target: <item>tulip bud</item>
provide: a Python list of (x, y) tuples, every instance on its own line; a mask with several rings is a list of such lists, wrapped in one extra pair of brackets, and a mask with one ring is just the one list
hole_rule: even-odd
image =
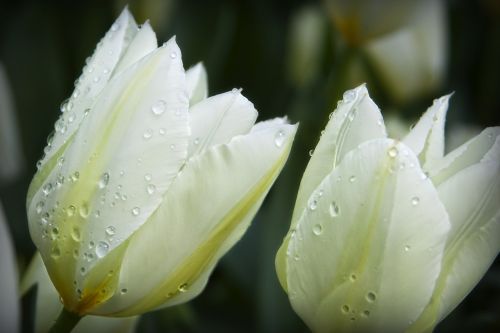
[(201, 64), (185, 73), (180, 50), (173, 38), (157, 49), (156, 37), (148, 23), (138, 27), (126, 9), (98, 45), (93, 55), (88, 61), (71, 97), (61, 107), (61, 114), (29, 189), (27, 207), (31, 236), (40, 253), (49, 275), (67, 310), (80, 315), (130, 316), (161, 307), (186, 302), (200, 293), (216, 263), (244, 233), (286, 160), (296, 131), (296, 126), (287, 124), (284, 118), (255, 124), (257, 113), (252, 104), (238, 90), (206, 98), (206, 74)]
[(500, 250), (500, 127), (487, 128), (479, 135), (445, 156), (444, 151), (444, 125), (449, 96), (436, 100), (409, 133), (400, 141), (388, 138), (382, 116), (363, 85), (345, 93), (319, 141), (302, 179), (289, 232), (277, 254), (276, 265), (279, 280), (288, 295), (293, 308), (314, 332), (419, 332), (430, 330), (461, 302), (482, 277)]

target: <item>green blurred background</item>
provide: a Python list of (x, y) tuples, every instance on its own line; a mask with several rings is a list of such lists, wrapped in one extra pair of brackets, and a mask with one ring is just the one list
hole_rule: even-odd
[[(292, 122), (301, 123), (289, 161), (246, 235), (219, 264), (203, 294), (188, 304), (144, 315), (139, 323), (137, 332), (307, 332), (307, 328), (293, 312), (286, 296), (279, 286), (274, 269), (274, 256), (288, 227), (301, 175), (330, 113), (345, 90), (366, 81), (371, 95), (386, 117), (390, 133), (398, 138), (436, 98), (453, 91), (447, 122), (448, 139), (451, 146), (456, 146), (484, 127), (500, 125), (500, 1), (443, 1), (435, 21), (428, 23), (429, 15), (419, 18), (417, 14), (420, 1), (408, 1), (408, 10), (393, 11), (379, 0), (366, 7), (369, 1), (310, 1), (247, 0), (167, 1), (25, 1), (0, 2), (0, 59), (9, 80), (21, 153), (14, 174), (0, 179), (0, 198), (9, 221), (22, 271), (35, 250), (28, 233), (25, 209), (26, 191), (53, 125), (59, 114), (59, 104), (70, 95), (86, 59), (127, 3), (139, 24), (149, 18), (161, 44), (176, 34), (186, 69), (202, 60), (208, 71), (210, 95), (242, 87), (244, 95), (254, 103), (261, 119), (287, 115)], [(498, 257), (486, 276), (461, 305), (437, 327), (436, 332), (500, 332), (500, 263)], [(409, 44), (384, 50), (376, 57), (373, 50), (383, 48), (382, 40), (402, 29), (408, 31)], [(30, 332), (29, 300), (25, 300), (24, 332)], [(428, 27), (412, 36), (412, 24)], [(385, 61), (397, 68), (392, 74), (380, 63)], [(401, 87), (412, 87), (407, 91), (401, 91)]]

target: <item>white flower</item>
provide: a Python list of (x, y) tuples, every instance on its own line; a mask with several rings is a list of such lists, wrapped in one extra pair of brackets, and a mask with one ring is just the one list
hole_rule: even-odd
[(296, 126), (287, 124), (284, 118), (254, 124), (258, 114), (252, 104), (237, 90), (207, 98), (206, 74), (201, 64), (184, 72), (180, 50), (173, 38), (158, 49), (155, 35), (147, 22), (139, 28), (126, 9), (98, 45), (93, 56), (88, 61), (72, 95), (62, 106), (63, 113), (55, 125), (55, 133), (50, 140), (28, 193), (27, 204), (30, 232), (50, 276), (68, 311), (81, 315), (129, 316), (164, 306), (186, 302), (200, 293), (216, 263), (244, 233), (286, 160), (296, 131)]
[(460, 303), (482, 277), (500, 250), (500, 127), (489, 128), (444, 157), (444, 125), (449, 95), (436, 100), (410, 132), (400, 142), (387, 137), (382, 116), (363, 85), (344, 94), (344, 99), (332, 116), (312, 156), (301, 182), (290, 230), (276, 257), (277, 273), (294, 309), (314, 332), (420, 332), (430, 330)]

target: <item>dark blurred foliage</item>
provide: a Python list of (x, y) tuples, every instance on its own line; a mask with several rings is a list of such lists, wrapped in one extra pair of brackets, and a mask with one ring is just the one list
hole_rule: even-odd
[[(183, 60), (186, 68), (202, 60), (208, 69), (210, 95), (241, 87), (259, 111), (259, 119), (288, 115), (292, 122), (301, 122), (290, 159), (248, 232), (229, 254), (219, 263), (204, 293), (188, 304), (144, 315), (139, 324), (137, 332), (306, 332), (307, 328), (294, 313), (277, 280), (274, 267), (274, 256), (288, 228), (300, 179), (309, 157), (307, 152), (314, 147), (336, 101), (349, 86), (341, 80), (343, 67), (338, 55), (349, 50), (342, 50), (342, 38), (330, 23), (325, 34), (316, 75), (306, 85), (298, 86), (291, 81), (287, 65), (290, 24), (292, 16), (305, 5), (317, 6), (327, 17), (320, 1), (244, 0), (172, 1), (131, 1), (129, 5), (139, 24), (149, 17), (161, 43), (175, 34), (183, 54)], [(6, 68), (13, 94), (27, 167), (20, 177), (0, 184), (0, 198), (5, 208), (19, 257), (21, 271), (33, 253), (34, 248), (28, 233), (25, 209), (25, 197), (28, 185), (59, 112), (59, 104), (69, 95), (85, 61), (126, 3), (119, 1), (2, 1), (0, 7), (0, 60)], [(432, 99), (453, 91), (448, 124), (463, 122), (483, 127), (500, 124), (500, 7), (497, 1), (469, 1), (451, 0), (446, 2), (449, 38), (449, 57), (444, 84), (430, 95), (421, 97), (403, 105), (393, 102), (381, 86), (369, 83), (370, 94), (382, 110), (397, 109), (401, 118), (414, 119), (432, 103)], [(437, 332), (500, 332), (500, 263), (498, 258), (488, 273), (461, 305), (438, 327)]]

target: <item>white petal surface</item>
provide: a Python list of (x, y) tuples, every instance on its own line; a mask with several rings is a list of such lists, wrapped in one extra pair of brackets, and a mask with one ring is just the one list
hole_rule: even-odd
[(120, 60), (114, 71), (113, 75), (115, 75), (133, 64), (148, 54), (154, 51), (157, 47), (157, 41), (156, 36), (149, 23), (150, 22), (145, 22), (137, 32), (126, 50), (124, 50), (123, 55)]
[(145, 309), (166, 305), (172, 305), (195, 297), (205, 284), (209, 274), (218, 260), (243, 234), (286, 160), (296, 131), (296, 125), (282, 125), (243, 136), (235, 137), (228, 145), (218, 145), (209, 149), (203, 154), (192, 157), (184, 168), (182, 173), (164, 196), (163, 203), (150, 219), (132, 236), (121, 267), (119, 289), (128, 289), (125, 294), (116, 294), (102, 307), (98, 310), (100, 314), (129, 315)]
[[(24, 276), (21, 287), (21, 291), (24, 295), (32, 287), (36, 285), (37, 289), (36, 293), (37, 295), (35, 309), (34, 331), (37, 333), (43, 333), (48, 332), (50, 328), (57, 318), (63, 306), (59, 300), (59, 296), (49, 277), (39, 253), (36, 253), (31, 262)], [(88, 332), (103, 333), (111, 332), (118, 333), (122, 333), (133, 332), (136, 324), (139, 317), (115, 318), (110, 318), (91, 316), (86, 316), (80, 320), (76, 327), (71, 331), (74, 333), (84, 333)]]
[(14, 250), (3, 209), (3, 207), (0, 202), (0, 277), (1, 275), (0, 284), (0, 322), (2, 331), (15, 333), (19, 331), (20, 308), (17, 281), (18, 277)]
[(346, 154), (340, 163), (317, 188), (308, 209), (302, 215), (290, 240), (287, 256), (288, 295), (294, 309), (314, 332), (401, 332), (419, 315), (431, 296), (435, 280), (439, 274), (443, 248), (449, 226), (447, 215), (430, 180), (422, 177), (416, 156), (403, 144), (386, 139), (368, 141)]
[[(44, 186), (36, 192), (29, 208), (30, 231), (42, 255), (55, 284), (67, 302), (77, 301), (77, 289), (95, 290), (84, 283), (94, 265), (130, 236), (143, 223), (162, 201), (162, 196), (176, 176), (187, 157), (189, 132), (188, 121), (188, 102), (180, 50), (173, 39), (162, 47), (114, 78), (89, 113), (64, 154), (64, 158), (45, 180)], [(94, 276), (95, 283), (102, 283), (101, 278)], [(71, 284), (72, 280), (77, 280), (76, 287)], [(62, 184), (59, 177), (64, 177)], [(87, 303), (79, 301), (80, 305)]]
[[(441, 160), (437, 162), (429, 172), (429, 174), (432, 179), (433, 183), (437, 186), (461, 170), (465, 169), (467, 167), (480, 162), (485, 157), (492, 160), (499, 160), (499, 148), (494, 148), (500, 136), (500, 127), (491, 127), (485, 129), (479, 134), (448, 154)], [(487, 157), (490, 150), (493, 156)]]
[[(296, 201), (290, 230), (294, 229), (312, 194), (313, 190), (317, 187), (327, 174), (339, 164), (345, 154), (367, 140), (386, 137), (386, 132), (381, 113), (376, 105), (369, 96), (366, 87), (362, 85), (345, 93), (343, 101), (338, 106), (327, 125), (303, 175)], [(276, 260), (276, 265), (282, 267), (285, 263), (284, 255), (288, 244), (289, 233), (279, 251)], [(282, 286), (286, 291), (286, 281), (283, 274), (284, 269), (278, 269), (278, 275)]]
[[(435, 301), (428, 306), (425, 313), (415, 325), (413, 332), (419, 332), (423, 329), (430, 329), (446, 316), (458, 305), (480, 280), (500, 251), (500, 208), (498, 204), (500, 200), (500, 160), (483, 162), (470, 166), (454, 175), (438, 187), (439, 195), (449, 214), (451, 224), (451, 228), (446, 245), (442, 271), (433, 297)], [(464, 188), (468, 192), (463, 195)]]
[(449, 99), (452, 95), (446, 95), (434, 101), (433, 105), (425, 112), (413, 128), (403, 140), (404, 143), (412, 149), (415, 154), (419, 156), (419, 159), (424, 170), (431, 170), (436, 163), (444, 156), (444, 128)]
[(205, 68), (201, 62), (186, 70), (186, 81), (189, 99), (190, 101), (190, 107), (201, 101), (207, 98), (208, 92), (208, 84), (207, 73)]
[(138, 28), (133, 18), (128, 9), (125, 9), (113, 24), (110, 29), (96, 47), (94, 53), (88, 60), (79, 79), (75, 83), (75, 89), (73, 93), (66, 103), (60, 107), (64, 112), (56, 123), (53, 137), (45, 150), (46, 154), (41, 162), (42, 169), (41, 173), (45, 167), (51, 168), (50, 164), (45, 166), (50, 159), (61, 154), (60, 149), (65, 147), (65, 144), (77, 130), (84, 117), (85, 112), (88, 108), (92, 108), (95, 99), (106, 85), (111, 77), (115, 67), (119, 61), (124, 51), (137, 32)]
[(254, 124), (258, 114), (251, 102), (238, 91), (228, 92), (208, 98), (191, 107), (189, 111), (189, 123), (191, 130), (191, 135), (189, 147), (189, 156), (193, 156), (214, 145), (225, 143), (229, 142), (232, 137), (248, 133)]

